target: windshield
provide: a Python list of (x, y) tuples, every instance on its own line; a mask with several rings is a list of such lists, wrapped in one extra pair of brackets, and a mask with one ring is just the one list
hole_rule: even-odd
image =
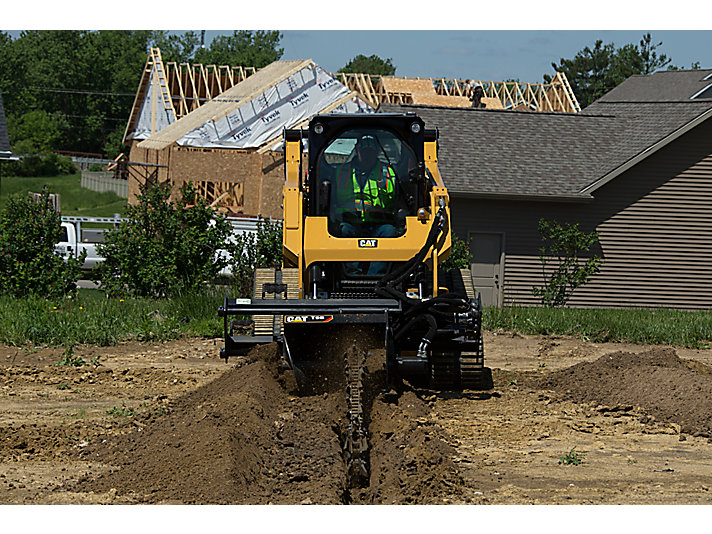
[(396, 237), (405, 233), (405, 215), (415, 215), (414, 194), (415, 183), (411, 181), (411, 171), (416, 167), (416, 157), (412, 149), (393, 132), (382, 129), (367, 129), (363, 128), (344, 131), (326, 146), (318, 161), (318, 181), (320, 185), (324, 216), (328, 213), (330, 233), (338, 237)]

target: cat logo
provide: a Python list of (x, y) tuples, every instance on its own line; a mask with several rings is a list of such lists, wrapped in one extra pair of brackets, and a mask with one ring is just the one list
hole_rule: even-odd
[(285, 316), (284, 319), (286, 323), (324, 323), (329, 322), (333, 319), (333, 315), (308, 315), (304, 316)]
[(358, 243), (358, 247), (361, 248), (377, 248), (378, 239), (359, 239)]

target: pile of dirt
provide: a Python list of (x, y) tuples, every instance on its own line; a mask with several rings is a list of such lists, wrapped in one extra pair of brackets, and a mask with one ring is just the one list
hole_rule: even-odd
[(95, 479), (81, 480), (77, 489), (86, 492), (109, 492), (114, 488), (133, 493), (139, 501), (149, 502), (254, 504), (311, 502), (324, 504), (341, 502), (344, 489), (343, 462), (336, 423), (342, 414), (338, 403), (324, 396), (299, 398), (289, 394), (278, 381), (276, 345), (257, 347), (251, 352), (247, 363), (232, 369), (177, 401), (170, 413), (138, 426), (134, 431), (83, 451), (85, 458), (118, 468)]
[(681, 427), (681, 432), (709, 437), (712, 433), (712, 382), (710, 378), (710, 369), (703, 364), (683, 361), (673, 349), (656, 348), (642, 353), (617, 352), (605, 355), (593, 362), (584, 362), (553, 373), (539, 383), (539, 387), (555, 390), (571, 401), (595, 403), (611, 406), (620, 404), (638, 406), (660, 421), (678, 423)]

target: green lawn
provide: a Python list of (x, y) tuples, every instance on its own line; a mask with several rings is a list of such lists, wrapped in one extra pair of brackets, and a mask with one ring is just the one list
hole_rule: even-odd
[(98, 193), (81, 187), (81, 175), (79, 173), (72, 175), (62, 175), (54, 177), (22, 177), (2, 176), (0, 195), (0, 211), (4, 206), (7, 199), (12, 194), (28, 192), (41, 192), (44, 185), (48, 187), (49, 193), (58, 193), (60, 197), (60, 206), (62, 215), (71, 216), (95, 216), (110, 217), (117, 213), (123, 216), (126, 212), (127, 200), (111, 192)]

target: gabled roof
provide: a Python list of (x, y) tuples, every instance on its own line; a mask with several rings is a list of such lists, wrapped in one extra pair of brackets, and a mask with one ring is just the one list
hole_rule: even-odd
[(712, 99), (712, 92), (705, 91), (708, 86), (712, 90), (712, 70), (661, 71), (650, 75), (635, 75), (630, 77), (600, 98), (597, 102), (665, 102), (686, 101), (691, 99), (702, 92), (697, 98)]
[(347, 112), (373, 112), (370, 107), (311, 60), (276, 61), (220, 94), (215, 98), (138, 144), (139, 148), (162, 149), (176, 143), (181, 146), (224, 148), (257, 148), (280, 136), (284, 128), (290, 128), (324, 109), (342, 108)]
[(17, 157), (11, 152), (6, 121), (2, 99), (2, 95), (0, 93), (0, 159), (17, 159)]
[(691, 101), (663, 105), (650, 103), (623, 103), (607, 104), (598, 102), (578, 114), (566, 113), (533, 113), (477, 109), (463, 109), (408, 105), (381, 105), (379, 112), (414, 112), (423, 118), (427, 128), (439, 128), (440, 135), (439, 167), (447, 186), (452, 192), (472, 196), (505, 196), (509, 197), (579, 199), (590, 198), (590, 193), (625, 170), (630, 163), (639, 161), (691, 127), (712, 116), (712, 101)]

